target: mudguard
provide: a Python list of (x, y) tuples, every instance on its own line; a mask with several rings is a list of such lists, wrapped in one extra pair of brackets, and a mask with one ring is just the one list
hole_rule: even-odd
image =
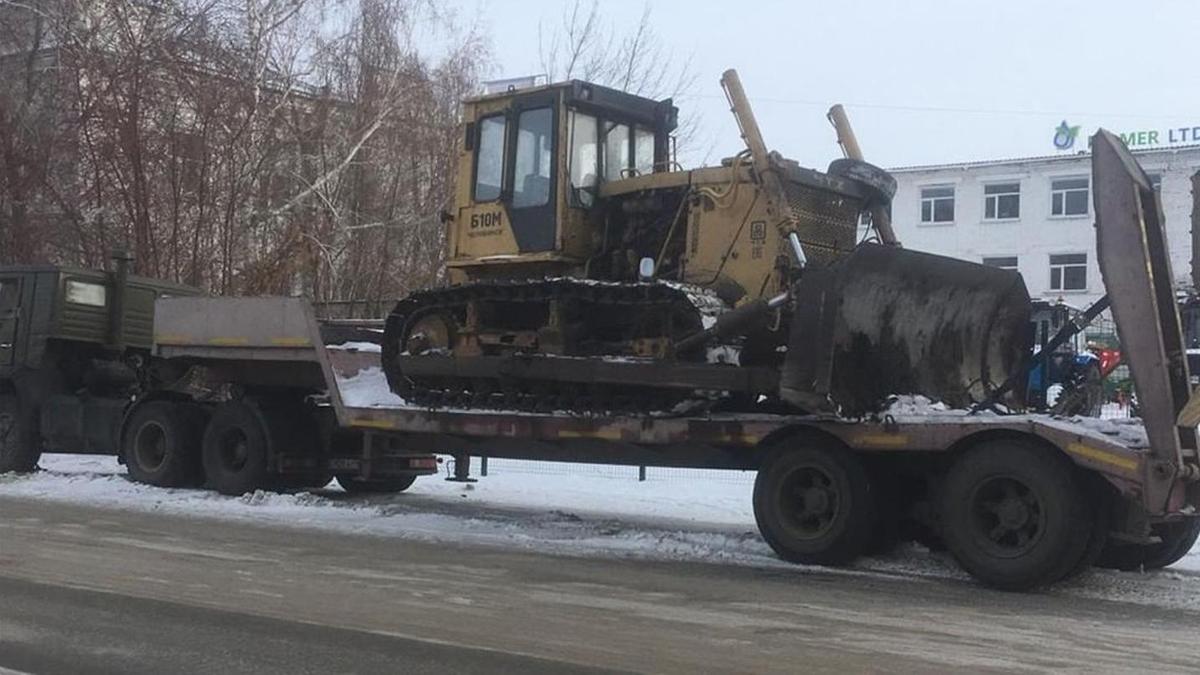
[[(878, 411), (892, 394), (918, 394), (962, 408), (980, 400), (1011, 377), (1026, 373), (1031, 351), (1031, 302), (1019, 273), (941, 256), (874, 244), (862, 244), (850, 255), (824, 270), (809, 270), (793, 288), (795, 306), (787, 356), (781, 376), (781, 396), (788, 402), (809, 411), (833, 410), (850, 417)], [(1024, 392), (1023, 380), (1013, 391)]]

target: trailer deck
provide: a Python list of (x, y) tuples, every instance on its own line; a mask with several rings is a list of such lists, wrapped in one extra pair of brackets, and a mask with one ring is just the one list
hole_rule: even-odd
[(1002, 415), (930, 408), (917, 414), (884, 413), (870, 419), (848, 420), (826, 415), (715, 413), (691, 416), (610, 416), (492, 410), (429, 409), (410, 405), (390, 391), (380, 366), (378, 345), (368, 342), (325, 344), (321, 326), (308, 302), (298, 298), (178, 298), (160, 302), (160, 325), (174, 328), (158, 335), (158, 356), (171, 358), (289, 364), (307, 363), (319, 368), (319, 378), (310, 382), (325, 392), (340, 426), (383, 437), (412, 451), (528, 459), (700, 468), (755, 469), (772, 441), (802, 429), (814, 429), (832, 435), (854, 450), (875, 453), (949, 453), (984, 437), (1017, 434), (1040, 437), (1066, 452), (1078, 465), (1099, 472), (1124, 494), (1139, 494), (1149, 461), (1145, 432), (1140, 425), (1081, 418), (1055, 418), (1044, 415)]

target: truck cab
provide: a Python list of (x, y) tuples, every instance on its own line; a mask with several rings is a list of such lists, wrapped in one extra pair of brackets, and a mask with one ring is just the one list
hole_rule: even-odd
[(116, 450), (116, 436), (123, 411), (146, 378), (147, 360), (154, 340), (153, 325), (155, 301), (163, 297), (199, 295), (200, 290), (177, 284), (127, 275), (125, 260), (112, 272), (46, 265), (0, 267), (0, 427), (19, 430), (26, 438), (20, 443), (5, 441), (0, 446), (0, 472), (27, 469), (20, 453), (32, 453), (39, 449), (110, 453)]
[(449, 216), (449, 274), (452, 282), (499, 276), (533, 277), (548, 274), (580, 274), (588, 259), (601, 244), (602, 233), (589, 215), (603, 183), (668, 170), (671, 135), (676, 126), (677, 110), (670, 100), (657, 101), (597, 85), (574, 80), (562, 83), (483, 96), (464, 101), (464, 131), (459, 147), (454, 210)]

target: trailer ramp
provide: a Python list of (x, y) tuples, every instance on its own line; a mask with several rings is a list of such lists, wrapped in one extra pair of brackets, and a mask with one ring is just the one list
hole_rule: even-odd
[(1171, 509), (1169, 501), (1179, 480), (1194, 481), (1200, 477), (1200, 467), (1197, 463), (1197, 438), (1195, 426), (1179, 426), (1177, 421), (1191, 395), (1187, 362), (1161, 206), (1147, 176), (1118, 136), (1102, 129), (1092, 137), (1094, 197), (1099, 265), (1122, 347), (1122, 354), (1130, 367), (1149, 444), (1150, 456), (1143, 479), (1146, 492), (1145, 499), (1152, 513)]

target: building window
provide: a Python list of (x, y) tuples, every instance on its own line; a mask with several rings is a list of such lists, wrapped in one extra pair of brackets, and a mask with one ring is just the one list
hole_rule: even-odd
[(1162, 175), (1161, 173), (1152, 172), (1147, 174), (1153, 189), (1156, 193), (1161, 193)]
[(950, 223), (954, 221), (955, 199), (955, 186), (934, 186), (921, 189), (921, 223)]
[(1051, 183), (1051, 199), (1052, 203), (1051, 216), (1072, 216), (1087, 215), (1089, 211), (1088, 203), (1089, 199), (1089, 179), (1085, 177), (1053, 179)]
[(1087, 253), (1069, 254), (1050, 255), (1050, 289), (1058, 291), (1081, 291), (1087, 289)]
[(998, 256), (996, 257), (986, 257), (982, 258), (982, 264), (986, 266), (996, 267), (1002, 269), (1018, 271), (1018, 256)]
[(1020, 186), (1018, 182), (1008, 183), (990, 184), (984, 186), (985, 201), (984, 210), (984, 220), (1007, 220), (1018, 219), (1020, 214)]

